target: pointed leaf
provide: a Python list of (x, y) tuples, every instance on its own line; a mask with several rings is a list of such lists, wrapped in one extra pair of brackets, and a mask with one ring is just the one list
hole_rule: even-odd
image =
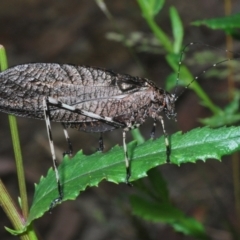
[(145, 18), (149, 18), (147, 17), (153, 18), (156, 14), (160, 13), (159, 12), (162, 8), (164, 4), (165, 0), (138, 0), (138, 2), (142, 10), (142, 12)]
[(161, 199), (162, 202), (169, 202), (169, 194), (167, 184), (165, 180), (162, 176), (160, 172), (159, 172), (157, 168), (153, 169), (151, 169), (148, 173), (148, 177), (150, 184), (150, 185), (153, 189), (153, 194), (158, 198), (156, 199)]
[(160, 222), (164, 223), (169, 224), (177, 231), (184, 233), (186, 235), (190, 235), (195, 237), (198, 239), (208, 239), (204, 229), (203, 225), (197, 221), (193, 218), (188, 217), (180, 210), (175, 207), (169, 203), (158, 203), (150, 200), (144, 199), (138, 196), (131, 196), (131, 205), (133, 210), (133, 214), (134, 214), (148, 221), (156, 222)]
[(199, 26), (201, 25), (205, 25), (210, 28), (215, 29), (221, 29), (226, 30), (224, 29), (240, 28), (240, 13), (236, 13), (238, 14), (229, 15), (231, 16), (226, 16), (218, 18), (209, 19), (196, 21), (192, 22), (192, 25)]
[(199, 120), (204, 124), (213, 127), (218, 127), (226, 125), (231, 125), (236, 123), (240, 121), (240, 114), (239, 109), (240, 103), (239, 105), (240, 98), (240, 94), (238, 94), (236, 93), (233, 101), (228, 104), (223, 110), (223, 111), (216, 114), (211, 117)]
[[(87, 187), (96, 186), (104, 179), (116, 183), (125, 182), (125, 169), (123, 148), (117, 146), (105, 154), (98, 153), (88, 156), (83, 155), (82, 152), (78, 152), (70, 161), (66, 156), (59, 168), (60, 178), (63, 185), (64, 197), (63, 201), (75, 199), (79, 194), (79, 192), (84, 191)], [(179, 132), (171, 136), (170, 140), (171, 144), (171, 154), (170, 158), (172, 163), (180, 165), (181, 163), (194, 162), (199, 159), (204, 160), (210, 158), (219, 159), (224, 155), (230, 154), (240, 149), (240, 127), (235, 127), (212, 129), (206, 127), (195, 129), (185, 134)], [(128, 146), (128, 152), (131, 163), (132, 175), (130, 180), (133, 181), (146, 176), (146, 172), (150, 169), (158, 165), (164, 164), (166, 160), (166, 151), (163, 137), (156, 140), (149, 140), (137, 146), (136, 142), (131, 142)], [(36, 187), (34, 198), (27, 224), (43, 215), (49, 208), (50, 203), (58, 196), (55, 175), (51, 168), (45, 178), (41, 178), (40, 182)]]
[(174, 51), (176, 54), (180, 52), (182, 45), (182, 43), (184, 31), (181, 19), (176, 8), (172, 6), (170, 9), (170, 16), (172, 27), (174, 39), (173, 47)]

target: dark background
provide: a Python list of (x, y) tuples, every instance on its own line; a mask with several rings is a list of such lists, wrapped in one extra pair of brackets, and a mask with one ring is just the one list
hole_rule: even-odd
[[(0, 2), (0, 43), (6, 48), (9, 66), (31, 62), (51, 62), (81, 64), (108, 68), (120, 73), (147, 77), (155, 81), (158, 86), (164, 87), (165, 78), (172, 72), (165, 62), (163, 55), (136, 51), (132, 48), (131, 52), (119, 42), (107, 40), (106, 34), (110, 32), (116, 32), (116, 26), (127, 36), (136, 31), (142, 32), (148, 36), (151, 32), (142, 17), (136, 1), (123, 0), (119, 1), (105, 1), (116, 22), (109, 21), (94, 1), (61, 0), (57, 1), (49, 0), (9, 0)], [(80, 195), (76, 201), (70, 201), (63, 204), (54, 209), (53, 214), (46, 214), (40, 219), (36, 221), (35, 225), (43, 239), (89, 239), (193, 239), (176, 233), (168, 226), (161, 224), (151, 224), (131, 216), (128, 200), (129, 194), (134, 193), (135, 189), (122, 184), (118, 185), (102, 182), (99, 188), (91, 188)], [(173, 202), (188, 215), (195, 217), (204, 223), (208, 232), (213, 239), (224, 240), (232, 239), (229, 223), (237, 229), (239, 224), (235, 211), (232, 177), (232, 165), (230, 159), (224, 158), (222, 163), (211, 159), (205, 163), (200, 161), (196, 164), (186, 164), (179, 167), (172, 165), (164, 165), (159, 168), (168, 184)], [(191, 1), (193, 0), (178, 1), (168, 0), (161, 14), (157, 17), (157, 21), (167, 33), (171, 36), (171, 28), (169, 18), (169, 6), (174, 5), (178, 10), (183, 22), (185, 30), (184, 44), (194, 41), (206, 42), (211, 45), (225, 48), (225, 35), (220, 31), (213, 31), (203, 27), (198, 28), (190, 25), (191, 21), (207, 18), (219, 17), (224, 15), (224, 5), (222, 1), (213, 0)], [(30, 201), (33, 195), (33, 183), (38, 182), (41, 175), (45, 175), (52, 163), (44, 121), (39, 121), (31, 119), (18, 118), (18, 122)], [(210, 112), (200, 105), (197, 96), (189, 89), (177, 102), (178, 122), (166, 121), (166, 128), (169, 134), (180, 130), (185, 132), (200, 125), (197, 119), (209, 116)], [(18, 195), (13, 153), (7, 115), (0, 113), (0, 176), (15, 200)], [(70, 129), (70, 135), (75, 151), (82, 148), (87, 155), (94, 152), (98, 146), (98, 135), (79, 132)], [(199, 82), (215, 102), (219, 101), (216, 93), (222, 93), (226, 88), (226, 81), (216, 82), (204, 78)], [(63, 133), (60, 124), (53, 124), (53, 137), (59, 159), (66, 148)], [(106, 151), (117, 144), (122, 145), (121, 131), (117, 130), (104, 135)], [(0, 238), (5, 240), (16, 239), (4, 230), (3, 226), (12, 226), (1, 210), (0, 212), (1, 225), (0, 230)], [(151, 122), (148, 122), (139, 129), (148, 140), (151, 130)], [(239, 0), (232, 1), (234, 12), (238, 12), (240, 8)], [(196, 75), (200, 71), (197, 65), (192, 70)], [(236, 52), (239, 48), (239, 44), (235, 42)], [(157, 137), (162, 133), (158, 128)], [(128, 142), (132, 138), (129, 133)], [(218, 104), (224, 104), (223, 100)]]

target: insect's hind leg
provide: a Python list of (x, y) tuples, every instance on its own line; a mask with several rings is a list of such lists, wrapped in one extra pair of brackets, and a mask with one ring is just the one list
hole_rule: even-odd
[(62, 122), (61, 125), (62, 123), (64, 135), (66, 139), (68, 146), (68, 150), (64, 152), (63, 151), (63, 156), (67, 155), (66, 154), (70, 156), (71, 157), (73, 153), (73, 149), (71, 141), (68, 133), (67, 130), (66, 124)]
[(110, 125), (115, 127), (116, 128), (124, 128), (123, 133), (123, 144), (124, 152), (126, 167), (126, 183), (129, 185), (131, 185), (129, 181), (131, 175), (130, 166), (128, 158), (126, 142), (126, 131), (128, 131), (131, 129), (136, 128), (131, 126), (130, 127), (126, 127), (126, 124), (117, 122), (111, 117), (104, 116), (104, 117), (99, 115), (92, 112), (89, 112), (85, 110), (76, 108), (75, 106), (71, 106), (61, 102), (53, 98), (49, 97), (48, 99), (50, 105), (64, 109), (68, 111), (83, 115), (93, 119), (96, 119)]
[(169, 142), (168, 135), (165, 129), (164, 121), (162, 116), (158, 116), (158, 120), (159, 120), (162, 126), (164, 136), (166, 149), (166, 158), (167, 156), (166, 162), (169, 163), (170, 163), (170, 158), (171, 150)]
[(104, 148), (103, 135), (101, 131), (99, 139), (99, 146), (97, 150), (100, 152), (103, 152)]
[(52, 209), (52, 208), (60, 202), (62, 201), (63, 197), (63, 191), (60, 180), (59, 173), (57, 167), (57, 163), (55, 151), (53, 141), (51, 129), (50, 119), (49, 102), (48, 98), (44, 98), (43, 101), (43, 109), (46, 125), (49, 142), (51, 153), (52, 154), (53, 166), (55, 173), (57, 185), (59, 196), (51, 202), (49, 209), (50, 213)]

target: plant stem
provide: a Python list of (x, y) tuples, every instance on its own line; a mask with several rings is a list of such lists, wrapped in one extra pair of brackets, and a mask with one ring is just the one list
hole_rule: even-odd
[[(28, 216), (28, 204), (25, 180), (21, 150), (18, 132), (16, 118), (13, 116), (9, 115), (9, 121), (12, 139), (15, 157), (19, 187), (21, 201), (20, 205), (21, 205), (22, 214), (19, 213), (14, 203), (6, 189), (1, 180), (0, 181), (0, 204), (3, 209), (15, 228), (15, 230), (24, 230), (26, 220)], [(31, 223), (24, 233), (19, 236), (23, 240), (37, 240), (37, 237), (33, 229)], [(0, 44), (0, 70), (2, 71), (7, 69), (7, 60), (6, 53), (4, 47)], [(14, 234), (14, 231), (6, 228), (10, 233)]]
[(173, 47), (171, 42), (167, 35), (161, 30), (153, 18), (147, 17), (145, 17), (146, 20), (149, 26), (153, 32), (154, 34), (158, 39), (160, 43), (165, 49), (168, 53), (172, 53), (173, 51)]
[[(141, 9), (143, 15), (150, 28), (159, 41), (166, 51), (169, 54), (173, 53), (174, 49), (173, 50), (173, 45), (170, 39), (157, 24), (154, 19), (153, 17), (144, 6), (143, 2), (139, 0), (138, 1), (139, 5)], [(191, 89), (193, 89), (203, 102), (203, 105), (207, 107), (215, 114), (219, 113), (221, 111), (211, 100), (205, 92), (196, 81), (191, 84)], [(169, 60), (167, 55), (167, 61), (174, 71), (177, 72), (178, 70), (178, 65), (176, 65), (174, 61)], [(190, 79), (190, 81), (194, 78), (188, 69), (184, 66), (183, 65), (181, 69), (185, 68), (185, 72), (187, 73), (188, 78), (185, 79)], [(188, 84), (189, 82), (185, 83)]]
[(145, 142), (145, 140), (140, 131), (137, 127), (135, 130), (134, 128), (131, 132), (132, 135), (134, 140), (135, 140), (139, 143), (137, 144), (141, 144)]
[[(2, 208), (6, 214), (16, 230), (19, 230), (24, 229), (25, 219), (19, 212), (8, 192), (4, 185), (2, 181), (0, 179), (0, 204)], [(37, 237), (32, 229), (31, 225), (30, 227), (29, 225), (28, 228), (25, 233), (21, 234), (20, 237), (21, 240), (37, 240)], [(10, 230), (8, 231), (12, 233), (12, 231)], [(7, 230), (9, 229), (7, 228), (6, 228)]]
[[(194, 81), (190, 86), (191, 90), (192, 88), (198, 96), (202, 101), (202, 104), (206, 107), (210, 109), (214, 114), (218, 114), (222, 111), (219, 107), (214, 104), (206, 93), (201, 87), (198, 82)], [(186, 69), (187, 73), (188, 72), (189, 77), (186, 79), (191, 79), (192, 81), (193, 77), (192, 74), (191, 74), (187, 68)], [(190, 83), (185, 81), (186, 86), (188, 84)]]
[[(21, 200), (21, 206), (24, 218), (27, 219), (28, 213), (28, 205), (26, 189), (25, 178), (23, 166), (21, 150), (18, 132), (16, 118), (13, 116), (9, 115), (9, 121), (12, 139), (14, 151), (18, 178), (19, 188)], [(5, 71), (8, 67), (6, 53), (4, 48), (1, 44), (0, 47), (0, 63), (1, 71)]]
[(23, 215), (25, 219), (27, 219), (28, 213), (28, 204), (25, 180), (25, 176), (24, 172), (23, 165), (21, 150), (18, 132), (17, 126), (17, 122), (15, 116), (9, 115), (9, 121), (12, 139), (15, 157), (16, 166), (18, 179), (19, 187), (21, 202), (21, 206)]

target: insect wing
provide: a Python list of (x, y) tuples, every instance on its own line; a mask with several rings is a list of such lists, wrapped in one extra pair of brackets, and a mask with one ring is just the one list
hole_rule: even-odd
[[(43, 119), (42, 101), (44, 97), (51, 97), (59, 101), (68, 105), (104, 116), (114, 117), (122, 115), (126, 115), (133, 100), (129, 99), (129, 94), (136, 94), (136, 100), (139, 93), (147, 89), (145, 80), (140, 78), (117, 74), (111, 71), (102, 69), (82, 66), (65, 65), (41, 63), (36, 63), (32, 64), (27, 64), (16, 66), (0, 73), (1, 88), (0, 95), (0, 103), (2, 111), (16, 115), (27, 117), (38, 118)], [(99, 122), (96, 120), (55, 107), (50, 107), (51, 120), (56, 121), (77, 123), (82, 122)]]

